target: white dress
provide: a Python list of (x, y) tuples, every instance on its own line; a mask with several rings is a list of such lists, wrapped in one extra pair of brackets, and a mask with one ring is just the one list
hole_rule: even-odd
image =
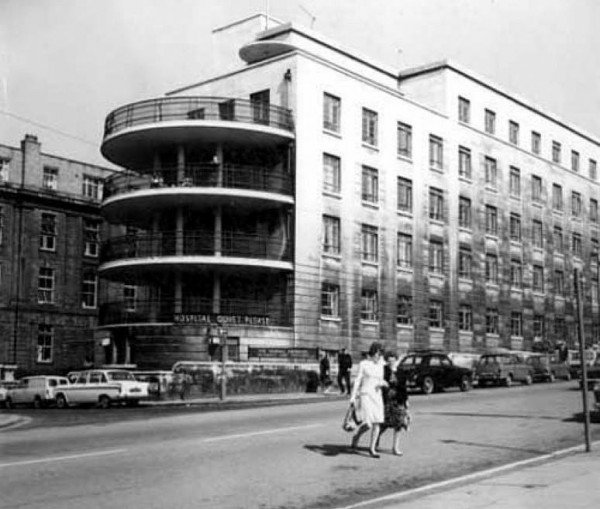
[(369, 359), (365, 359), (360, 362), (357, 377), (354, 383), (352, 398), (356, 403), (356, 411), (359, 422), (367, 424), (374, 424), (383, 423), (384, 419), (384, 407), (382, 395), (381, 386), (384, 382), (384, 362), (375, 362)]

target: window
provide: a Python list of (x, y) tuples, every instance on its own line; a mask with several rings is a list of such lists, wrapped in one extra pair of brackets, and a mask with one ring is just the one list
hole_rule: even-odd
[(544, 268), (539, 265), (533, 265), (533, 282), (532, 287), (534, 291), (540, 292), (544, 292)]
[(443, 303), (440, 301), (434, 301), (436, 300), (430, 302), (429, 313), (429, 326), (432, 328), (443, 328)]
[(571, 202), (572, 216), (577, 218), (581, 217), (582, 213), (582, 203), (581, 194), (577, 192), (573, 191), (572, 194)]
[(494, 284), (498, 284), (498, 258), (496, 254), (487, 253), (485, 259), (485, 268), (486, 282)]
[(564, 247), (563, 236), (563, 232), (561, 227), (559, 226), (555, 226), (553, 232), (553, 246), (555, 251), (562, 251)]
[(407, 234), (403, 233), (398, 233), (397, 240), (397, 263), (399, 267), (410, 268), (413, 264), (413, 252), (412, 235)]
[(469, 123), (470, 121), (470, 101), (467, 99), (459, 96), (458, 101), (458, 116), (460, 122)]
[(532, 225), (532, 244), (534, 247), (543, 248), (543, 225), (542, 221), (538, 220), (533, 220)]
[(406, 212), (412, 212), (412, 203), (413, 199), (412, 194), (412, 181), (398, 176), (397, 182), (398, 200), (397, 206), (399, 211)]
[(495, 159), (486, 156), (484, 161), (485, 171), (485, 181), (486, 185), (496, 188), (497, 186), (497, 163)]
[(542, 202), (542, 178), (538, 176), (534, 175), (532, 175), (532, 200), (539, 203)]
[(554, 270), (554, 292), (556, 295), (563, 296), (565, 293), (565, 281), (564, 272), (561, 270)]
[(58, 168), (52, 167), (44, 167), (43, 169), (42, 186), (44, 189), (55, 190), (57, 189), (58, 173)]
[(471, 306), (463, 304), (459, 306), (458, 315), (458, 326), (459, 330), (464, 331), (473, 331), (473, 314)]
[(327, 283), (323, 283), (321, 294), (321, 315), (325, 317), (339, 317), (339, 286), (334, 284)]
[(510, 276), (511, 286), (512, 288), (521, 289), (523, 281), (523, 273), (522, 264), (521, 260), (515, 259), (511, 259)]
[(88, 197), (94, 199), (99, 199), (101, 194), (102, 186), (102, 179), (86, 175), (84, 175), (82, 185), (82, 192), (83, 196)]
[(368, 262), (378, 262), (378, 229), (374, 226), (363, 224), (361, 229), (362, 243), (362, 260)]
[(543, 315), (535, 314), (533, 318), (533, 333), (535, 337), (540, 337), (540, 338), (544, 337), (544, 333), (545, 329), (544, 324), (544, 317)]
[(218, 103), (219, 114), (219, 118), (222, 120), (235, 120), (235, 100), (231, 99), (232, 100), (228, 100)]
[(370, 109), (363, 108), (362, 113), (362, 141), (368, 145), (377, 146), (378, 140), (378, 114)]
[(270, 91), (269, 89), (257, 92), (250, 95), (250, 103), (254, 122), (268, 125), (270, 120)]
[(470, 180), (472, 177), (472, 169), (471, 150), (467, 148), (463, 147), (459, 147), (459, 176)]
[(562, 187), (557, 184), (553, 184), (552, 199), (553, 209), (557, 211), (563, 211), (563, 204)]
[(591, 159), (589, 161), (589, 178), (593, 180), (597, 180), (597, 163), (595, 160)]
[(573, 256), (575, 256), (581, 258), (583, 257), (582, 246), (582, 239), (581, 234), (577, 233), (573, 233), (572, 236), (572, 248)]
[(331, 255), (339, 255), (341, 251), (340, 238), (340, 219), (337, 217), (325, 215), (323, 217), (323, 253)]
[(498, 312), (496, 309), (486, 308), (486, 333), (491, 334), (499, 334), (499, 323)]
[(518, 312), (511, 312), (511, 336), (517, 336), (521, 337), (523, 335), (522, 322), (522, 313)]
[(132, 312), (136, 311), (137, 305), (137, 285), (125, 284), (123, 286), (123, 298), (126, 311)]
[(486, 108), (485, 112), (485, 132), (489, 134), (495, 134), (496, 128), (496, 113)]
[(531, 150), (533, 154), (539, 155), (541, 151), (541, 136), (538, 132), (532, 131), (531, 134)]
[(340, 132), (341, 102), (341, 99), (328, 93), (324, 93), (323, 108), (323, 129), (333, 132), (338, 133)]
[(56, 251), (56, 242), (57, 232), (56, 217), (54, 214), (46, 213), (42, 213), (41, 218), (40, 245), (40, 249), (45, 250), (52, 251)]
[(521, 218), (520, 214), (514, 213), (510, 213), (510, 241), (521, 242), (522, 237), (521, 230)]
[(471, 199), (461, 196), (459, 198), (459, 226), (463, 228), (471, 228), (472, 224)]
[(460, 278), (467, 279), (472, 279), (472, 249), (468, 246), (460, 246), (459, 251), (459, 266), (458, 270)]
[(4, 158), (0, 158), (0, 183), (3, 182), (8, 182), (9, 178), (10, 160)]
[(330, 193), (339, 194), (341, 191), (341, 161), (339, 157), (325, 153), (323, 155), (323, 190)]
[(378, 309), (378, 298), (376, 290), (363, 289), (361, 295), (361, 320), (370, 321), (377, 321)]
[(439, 170), (443, 170), (443, 142), (442, 138), (434, 135), (430, 135), (429, 140), (429, 153), (430, 167)]
[(486, 227), (486, 232), (487, 234), (496, 236), (498, 233), (498, 219), (497, 208), (493, 206), (486, 205), (485, 209)]
[(378, 200), (378, 171), (372, 167), (362, 166), (362, 191), (361, 195), (362, 201), (373, 204), (377, 204)]
[(520, 170), (515, 167), (511, 167), (510, 170), (509, 187), (510, 195), (514, 197), (520, 197), (521, 193), (521, 185)]
[(599, 220), (598, 209), (598, 201), (595, 199), (591, 198), (590, 200), (590, 204), (589, 217), (590, 222), (597, 224)]
[(554, 328), (555, 336), (558, 337), (567, 337), (567, 331), (566, 322), (564, 318), (555, 318), (554, 324)]
[(443, 243), (440, 241), (432, 240), (429, 244), (429, 272), (437, 274), (443, 274)]
[(95, 271), (91, 270), (86, 270), (83, 275), (82, 286), (82, 308), (96, 308), (97, 302), (97, 277)]
[(556, 163), (560, 163), (561, 161), (561, 145), (558, 141), (553, 141), (552, 144), (552, 161)]
[(431, 187), (429, 195), (429, 218), (433, 220), (443, 221), (444, 216), (443, 209), (443, 191), (439, 189)]
[(5, 224), (4, 208), (0, 206), (0, 245), (2, 245), (4, 240)]
[(54, 331), (54, 326), (47, 324), (38, 324), (37, 347), (37, 355), (36, 359), (38, 363), (52, 363), (53, 355)]
[(573, 150), (571, 152), (571, 167), (572, 171), (577, 172), (579, 172), (580, 166), (580, 157), (578, 152)]
[(412, 128), (410, 125), (398, 122), (397, 126), (398, 148), (398, 155), (407, 158), (412, 158)]
[(519, 143), (519, 124), (513, 120), (509, 121), (509, 142), (513, 144), (518, 145)]
[(38, 303), (43, 304), (50, 304), (54, 303), (55, 283), (55, 270), (47, 267), (40, 267), (38, 275)]
[(412, 324), (412, 296), (399, 295), (397, 303), (397, 324), (403, 324), (408, 325)]
[(100, 232), (100, 222), (97, 221), (84, 219), (84, 255), (91, 257), (98, 257), (99, 252)]

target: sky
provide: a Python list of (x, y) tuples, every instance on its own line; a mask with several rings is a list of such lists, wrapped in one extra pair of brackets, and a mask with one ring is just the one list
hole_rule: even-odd
[(304, 25), (380, 63), (403, 69), (448, 58), (600, 139), (600, 2), (596, 0), (134, 0), (0, 0), (0, 144), (18, 147), (25, 134), (36, 134), (45, 153), (111, 167), (100, 153), (104, 119), (111, 110), (131, 102), (163, 95), (167, 92), (212, 76), (216, 67), (212, 29), (266, 10), (274, 18)]

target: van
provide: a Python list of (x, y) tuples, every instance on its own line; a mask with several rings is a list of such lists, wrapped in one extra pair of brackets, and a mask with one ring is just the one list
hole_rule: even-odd
[(510, 386), (514, 382), (518, 382), (529, 385), (533, 382), (533, 369), (531, 365), (527, 363), (524, 357), (518, 353), (508, 351), (504, 352), (486, 353), (482, 355), (477, 365), (476, 372), (476, 377), (479, 388), (489, 384)]
[(55, 393), (58, 387), (69, 385), (69, 381), (66, 377), (41, 375), (37, 376), (25, 377), (17, 381), (15, 385), (7, 390), (5, 404), (6, 408), (12, 408), (17, 405), (31, 405), (35, 408), (40, 408), (55, 403)]

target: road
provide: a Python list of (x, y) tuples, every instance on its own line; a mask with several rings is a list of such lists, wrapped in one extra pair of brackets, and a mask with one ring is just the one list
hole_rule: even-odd
[[(366, 448), (354, 454), (347, 448), (351, 436), (340, 429), (346, 402), (339, 401), (203, 413), (149, 414), (149, 418), (134, 419), (101, 421), (93, 413), (92, 423), (6, 431), (0, 434), (0, 508), (88, 509), (123, 507), (132, 509), (195, 508), (335, 508), (500, 465), (531, 458), (583, 442), (583, 424), (574, 416), (581, 411), (581, 396), (574, 382), (473, 390), (467, 393), (454, 392), (411, 397), (414, 425), (403, 441), (404, 457), (391, 455), (391, 434), (383, 438), (381, 459), (369, 458)], [(600, 439), (600, 424), (592, 427), (593, 439)]]

